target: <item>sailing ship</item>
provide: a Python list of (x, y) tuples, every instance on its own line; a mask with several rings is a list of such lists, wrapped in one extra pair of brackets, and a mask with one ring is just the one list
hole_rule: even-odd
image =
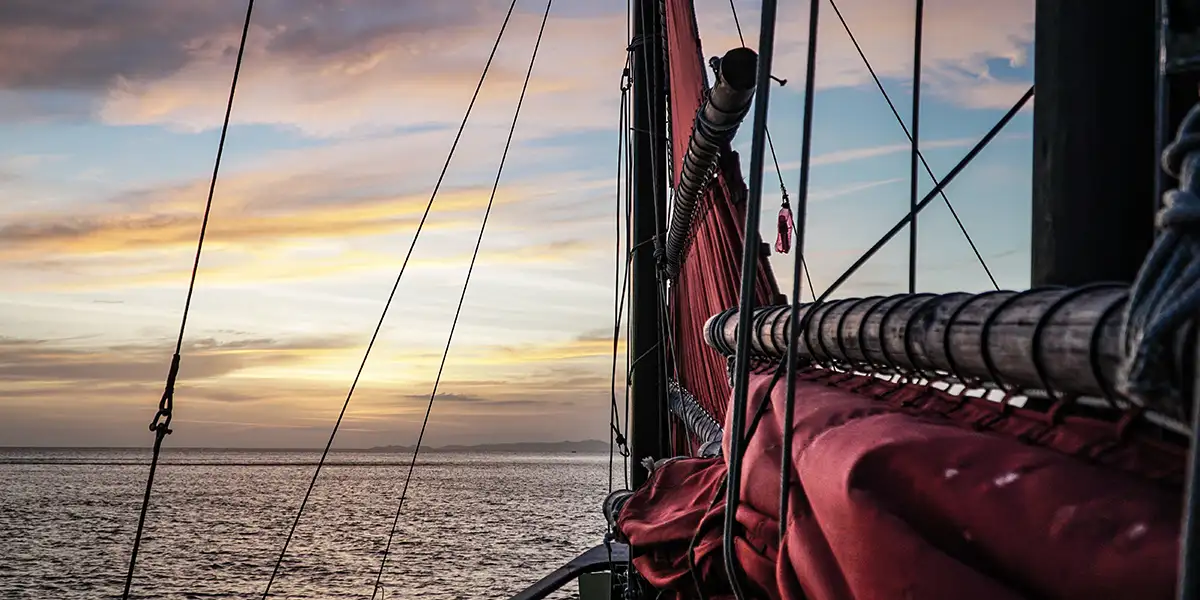
[[(602, 542), (513, 597), (522, 600), (542, 599), (578, 579), (582, 598), (810, 598), (815, 600), (917, 598), (1200, 598), (1195, 448), (1197, 335), (1192, 321), (1200, 308), (1200, 121), (1194, 10), (1182, 2), (1108, 3), (1038, 0), (1034, 86), (924, 198), (916, 197), (920, 138), (912, 119), (912, 210), (850, 269), (850, 273), (914, 220), (1037, 92), (1034, 120), (1033, 285), (1026, 291), (938, 294), (910, 292), (886, 297), (837, 298), (844, 276), (810, 302), (801, 302), (807, 184), (820, 0), (811, 0), (800, 187), (780, 210), (775, 251), (795, 255), (791, 294), (780, 293), (759, 233), (776, 2), (764, 0), (758, 50), (736, 48), (708, 61), (703, 58), (692, 0), (634, 0), (622, 123), (628, 142), (627, 280), (616, 276), (616, 339), (628, 289), (629, 335), (625, 418), (613, 394), (612, 445), (628, 457), (628, 488), (613, 491), (602, 507), (610, 532)], [(749, 176), (745, 178), (731, 140), (753, 108)], [(921, 0), (917, 0), (915, 68), (919, 74)], [(170, 423), (169, 393), (158, 413)], [(156, 430), (155, 456), (169, 427)]]

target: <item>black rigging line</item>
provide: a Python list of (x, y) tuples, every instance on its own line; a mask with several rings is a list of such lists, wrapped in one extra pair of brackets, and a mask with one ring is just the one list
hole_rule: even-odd
[(806, 227), (814, 103), (816, 66), (820, 0), (810, 0), (809, 29), (808, 33), (804, 101), (803, 105), (801, 159), (799, 179), (797, 209), (795, 213), (796, 240), (793, 269), (793, 283), (787, 352), (785, 407), (782, 426), (779, 526), (779, 538), (781, 545), (788, 531), (787, 511), (790, 498), (790, 478), (792, 467), (792, 445), (791, 424), (794, 418), (795, 390), (795, 379), (798, 366), (798, 342), (801, 329), (799, 321), (799, 308), (801, 301), (801, 271), (804, 265), (803, 259)]
[[(753, 318), (754, 288), (759, 252), (758, 233), (761, 215), (762, 183), (765, 138), (768, 110), (777, 5), (776, 0), (763, 0), (759, 41), (759, 58), (749, 177), (744, 230), (745, 236), (742, 258), (737, 346), (731, 413), (731, 428), (735, 439), (741, 439), (747, 409), (751, 327)], [(737, 507), (740, 501), (742, 449), (736, 447), (728, 459), (729, 480), (727, 490), (727, 502), (723, 528), (723, 545), (724, 565), (734, 595), (740, 600), (746, 597), (741, 585), (740, 570), (735, 551), (735, 536)]]
[[(834, 0), (830, 0), (830, 4), (867, 69), (898, 123), (908, 139), (912, 141), (914, 137), (905, 124), (894, 104), (857, 40)], [(944, 192), (939, 193), (983, 269), (995, 289), (1000, 290), (997, 282), (957, 212)], [(922, 153), (918, 151), (917, 156), (927, 174), (936, 186), (940, 183)]]
[[(923, 21), (923, 0), (916, 0), (916, 12), (914, 30), (914, 51), (912, 117), (910, 165), (910, 213), (914, 210), (918, 201), (918, 167), (921, 70), (922, 31)], [(910, 234), (909, 255), (908, 286), (910, 295), (916, 293), (917, 255), (918, 234), (916, 214), (914, 214), (909, 229)]]
[[(964, 156), (945, 176), (917, 205), (914, 209), (899, 221), (849, 267), (813, 302), (814, 306), (820, 305), (898, 233), (909, 223), (913, 216), (926, 208), (938, 195), (943, 187), (950, 184), (1020, 111), (1034, 95), (1035, 89), (1032, 85), (1015, 104), (1006, 113)], [(770, 396), (787, 364), (787, 360), (780, 360), (776, 366), (773, 378), (764, 393), (765, 396)], [(806, 312), (799, 328), (800, 333), (806, 331), (809, 318), (814, 311), (810, 310)], [(738, 447), (744, 448), (754, 432), (753, 425), (743, 444)], [(759, 405), (758, 412), (764, 411), (767, 405), (764, 401)], [(736, 473), (731, 465), (730, 470), (731, 475)], [(761, 416), (756, 413), (755, 421)], [(736, 451), (730, 458), (737, 456)], [(741, 339), (739, 330), (739, 344)]]
[[(770, 152), (778, 179), (783, 202), (789, 204), (789, 197), (783, 177), (781, 168), (769, 129), (765, 128), (766, 141)], [(734, 0), (730, 0), (730, 7), (740, 43), (745, 47), (745, 41), (735, 7)], [(815, 301), (816, 295), (811, 276), (807, 263), (800, 254), (805, 277), (809, 286), (810, 292)], [(793, 219), (792, 230), (798, 241), (802, 238), (799, 228)], [(802, 245), (796, 244), (795, 252), (801, 252)], [(798, 287), (794, 291), (795, 297), (799, 297), (800, 291)]]
[(999, 133), (1026, 104), (1034, 96), (1035, 88), (1031, 86), (1022, 96), (1006, 113), (964, 156), (931, 191), (927, 193), (911, 212), (902, 218), (840, 276), (821, 295), (815, 303), (822, 303), (889, 241), (910, 222), (913, 217), (931, 203), (945, 186), (949, 185), (957, 176)]
[(173, 412), (174, 388), (180, 364), (182, 345), (194, 290), (207, 227), (212, 207), (221, 161), (229, 127), (236, 88), (244, 55), (253, 10), (254, 0), (248, 0), (246, 14), (241, 36), (212, 174), (184, 305), (176, 344), (165, 386), (158, 408), (149, 429), (155, 433), (151, 461), (131, 554), (122, 598), (128, 600), (131, 589), (137, 557), (142, 537), (156, 470), (164, 437), (172, 432), (170, 428)]
[(614, 313), (611, 380), (611, 408), (609, 428), (610, 448), (608, 481), (610, 494), (613, 490), (614, 445), (620, 447), (622, 456), (628, 455), (625, 449), (626, 440), (620, 429), (620, 419), (616, 388), (616, 381), (621, 321), (627, 289), (629, 258), (622, 259), (622, 201), (624, 152), (627, 141), (628, 85), (629, 63), (628, 59), (621, 78), (621, 102), (619, 113), (617, 161), (615, 220), (614, 295)]
[(461, 293), (443, 352), (417, 440), (404, 482), (396, 511), (377, 575), (375, 590), (379, 586), (411, 480), (440, 382), (452, 343), (453, 337), (462, 311), (472, 274), (478, 257), (488, 221), (494, 202), (528, 87), (553, 0), (548, 0), (510, 127), (489, 198), (482, 220), (474, 249), (464, 280)]
[(457, 132), (410, 245), (371, 337), (328, 440), (289, 531), (262, 596), (264, 600), (268, 597), (273, 582), (276, 578), (282, 562), (319, 475), (364, 369), (372, 349), (378, 337), (399, 285), (444, 179), (462, 135), (515, 7), (517, 0), (512, 0), (510, 6)]
[[(784, 201), (788, 201), (788, 195), (784, 180), (771, 135), (769, 129), (765, 129), (766, 139), (778, 178), (781, 193)], [(736, 30), (738, 34), (739, 40), (743, 47), (746, 46), (743, 34), (737, 14), (734, 0), (730, 0), (730, 6)]]

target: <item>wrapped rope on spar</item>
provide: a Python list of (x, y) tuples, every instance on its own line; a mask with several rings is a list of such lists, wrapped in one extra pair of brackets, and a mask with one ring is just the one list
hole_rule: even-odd
[[(1041, 390), (1053, 397), (1097, 397), (1117, 407), (1142, 406), (1161, 415), (1160, 424), (1184, 431), (1181, 415), (1187, 414), (1187, 400), (1180, 396), (1133, 397), (1118, 390), (1125, 356), (1122, 334), (1129, 288), (1118, 284), (1101, 284), (1082, 287), (953, 294), (900, 294), (886, 297), (856, 298), (800, 306), (799, 322), (809, 321), (809, 327), (799, 337), (799, 355), (803, 361), (867, 373), (899, 373), (929, 380), (961, 383), (968, 387), (982, 387), (988, 382), (1012, 393), (1018, 390)], [(756, 307), (751, 343), (753, 355), (777, 361), (786, 356), (790, 306)], [(737, 309), (730, 309), (710, 318), (704, 327), (706, 343), (727, 357), (733, 354), (737, 336)], [(1173, 351), (1169, 385), (1189, 390), (1191, 367), (1183, 365), (1183, 353)]]

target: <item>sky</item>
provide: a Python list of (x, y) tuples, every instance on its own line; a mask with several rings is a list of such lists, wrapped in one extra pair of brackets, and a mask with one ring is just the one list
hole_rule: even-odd
[[(320, 447), (333, 425), (506, 11), (506, 1), (262, 0), (257, 1), (183, 349), (170, 446)], [(6, 0), (0, 14), (0, 446), (145, 446), (174, 347), (246, 5), (240, 0), (161, 2), (154, 0)], [(626, 48), (626, 1), (555, 0), (425, 438), (431, 444), (607, 438), (611, 353), (619, 84)], [(342, 425), (336, 448), (414, 443), (421, 422), (545, 3), (521, 0)], [(807, 251), (816, 287), (821, 290), (907, 211), (909, 199), (909, 144), (828, 4), (821, 5)], [(1033, 1), (931, 0), (925, 2), (921, 134), (925, 157), (941, 177), (1032, 84)], [(1029, 282), (1031, 112), (1027, 109), (945, 190), (1002, 288), (1026, 288)], [(911, 113), (913, 4), (894, 0), (842, 0), (839, 6), (903, 116)], [(781, 2), (773, 71), (789, 83), (771, 90), (770, 126), (789, 193), (797, 194), (808, 2)], [(919, 291), (981, 291), (992, 287), (943, 203), (937, 201), (919, 218)], [(907, 235), (900, 236), (846, 284), (839, 297), (903, 292), (907, 284)], [(695, 0), (704, 50), (709, 57), (740, 45), (727, 0)], [(772, 240), (780, 196), (770, 168), (764, 183), (763, 236)], [(759, 2), (736, 0), (748, 46), (756, 47)], [(791, 289), (792, 255), (771, 257), (782, 289)], [(750, 127), (734, 141), (749, 166)]]

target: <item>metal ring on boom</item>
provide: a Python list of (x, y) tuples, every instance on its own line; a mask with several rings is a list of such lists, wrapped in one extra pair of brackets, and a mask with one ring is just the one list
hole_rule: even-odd
[(1090, 337), (1088, 360), (1089, 366), (1094, 377), (1102, 391), (1104, 400), (1114, 409), (1123, 409), (1116, 401), (1117, 393), (1115, 387), (1104, 377), (1099, 355), (1099, 342), (1103, 329), (1104, 323), (1119, 309), (1124, 307), (1127, 303), (1129, 298), (1128, 291), (1126, 293), (1118, 296), (1103, 310), (1092, 331)]
[(931, 375), (918, 365), (916, 360), (912, 352), (912, 339), (911, 330), (914, 317), (919, 314), (922, 308), (939, 297), (935, 294), (917, 294), (913, 297), (925, 297), (920, 302), (912, 311), (906, 319), (904, 327), (903, 345), (906, 359), (908, 360), (913, 370), (921, 377), (927, 380), (928, 384), (943, 379), (935, 375)]

